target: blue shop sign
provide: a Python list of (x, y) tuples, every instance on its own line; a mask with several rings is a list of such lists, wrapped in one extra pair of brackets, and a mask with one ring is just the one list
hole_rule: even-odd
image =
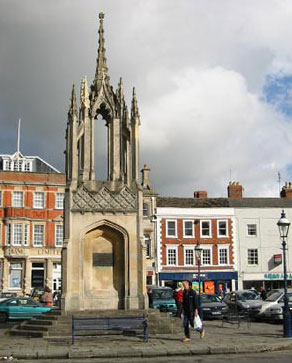
[[(266, 273), (265, 275), (264, 273), (264, 278), (270, 280), (283, 280), (284, 278), (284, 274), (282, 273)], [(292, 275), (291, 273), (287, 273), (287, 279), (292, 280)]]
[[(180, 281), (187, 280), (189, 281), (198, 279), (198, 273), (184, 272), (163, 272), (159, 273), (159, 280), (167, 280)], [(201, 275), (201, 280), (209, 281), (216, 280), (238, 280), (238, 273), (236, 272), (203, 272)]]

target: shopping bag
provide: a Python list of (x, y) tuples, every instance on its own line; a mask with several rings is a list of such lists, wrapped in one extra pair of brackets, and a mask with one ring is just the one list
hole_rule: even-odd
[(202, 322), (199, 315), (198, 315), (194, 317), (194, 329), (197, 331), (201, 331), (202, 329)]

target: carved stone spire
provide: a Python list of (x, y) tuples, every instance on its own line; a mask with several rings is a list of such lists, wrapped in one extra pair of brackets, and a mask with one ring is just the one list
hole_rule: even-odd
[(89, 95), (88, 88), (87, 80), (86, 76), (82, 78), (80, 89), (80, 107), (85, 106), (87, 109), (90, 105)]
[(74, 115), (75, 116), (77, 117), (77, 100), (76, 95), (75, 86), (73, 83), (72, 90), (70, 104), (70, 105), (68, 113), (68, 117), (71, 117), (72, 120)]
[(137, 120), (140, 126), (140, 118), (138, 104), (135, 90), (135, 86), (133, 89), (132, 105), (131, 110), (131, 116), (132, 122), (137, 122)]
[(116, 93), (117, 96), (119, 100), (121, 106), (123, 104), (124, 96), (124, 89), (122, 79), (122, 78), (121, 76), (118, 84), (118, 87)]
[(97, 89), (99, 89), (101, 85), (103, 80), (105, 80), (108, 84), (109, 86), (109, 77), (107, 73), (108, 72), (107, 61), (105, 54), (105, 49), (104, 30), (103, 25), (104, 13), (100, 12), (102, 13), (99, 13), (99, 43), (97, 61), (96, 73), (95, 76), (94, 83), (97, 87)]

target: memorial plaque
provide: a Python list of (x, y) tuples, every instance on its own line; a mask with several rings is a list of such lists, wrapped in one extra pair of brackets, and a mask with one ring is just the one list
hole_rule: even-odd
[(113, 254), (111, 253), (93, 253), (93, 267), (96, 266), (113, 266)]

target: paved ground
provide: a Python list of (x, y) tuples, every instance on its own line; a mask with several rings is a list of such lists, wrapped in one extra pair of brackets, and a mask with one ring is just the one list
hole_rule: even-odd
[(78, 337), (74, 346), (72, 346), (69, 337), (61, 337), (47, 341), (43, 339), (33, 339), (5, 336), (1, 336), (0, 343), (0, 357), (13, 355), (12, 356), (19, 359), (28, 359), (32, 361), (36, 359), (41, 359), (60, 360), (68, 358), (74, 358), (78, 361), (88, 358), (102, 358), (111, 360), (128, 357), (137, 359), (145, 357), (150, 358), (168, 356), (182, 356), (218, 354), (224, 354), (224, 360), (226, 354), (254, 353), (277, 350), (292, 349), (292, 339), (282, 338), (282, 326), (278, 325), (261, 323), (243, 323), (238, 329), (237, 325), (224, 324), (223, 327), (221, 322), (205, 321), (206, 335), (204, 340), (200, 340), (198, 332), (193, 332), (191, 342), (187, 343), (180, 342), (183, 335), (183, 329), (178, 324), (178, 330), (176, 334), (151, 335), (148, 344), (136, 336), (109, 335), (94, 337)]

